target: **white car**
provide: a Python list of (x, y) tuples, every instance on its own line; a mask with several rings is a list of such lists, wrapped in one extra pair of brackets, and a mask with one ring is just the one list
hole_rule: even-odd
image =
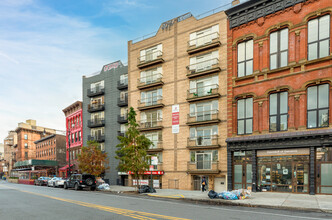
[(62, 186), (63, 188), (64, 182), (65, 180), (59, 177), (55, 177), (51, 178), (48, 182), (47, 186), (58, 187)]

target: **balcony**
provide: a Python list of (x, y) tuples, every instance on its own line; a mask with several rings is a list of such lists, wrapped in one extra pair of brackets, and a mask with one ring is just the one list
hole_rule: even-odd
[(196, 161), (194, 162), (188, 162), (187, 167), (187, 171), (192, 174), (217, 174), (221, 171), (218, 168), (218, 161)]
[(123, 89), (127, 89), (128, 87), (128, 79), (124, 79), (126, 80), (119, 80), (117, 84), (117, 89), (122, 90)]
[(204, 50), (219, 46), (221, 45), (221, 43), (219, 39), (219, 33), (217, 32), (216, 32), (188, 41), (188, 43), (187, 50), (188, 54), (192, 54)]
[(103, 95), (105, 91), (103, 87), (97, 87), (99, 88), (89, 89), (87, 91), (87, 96), (90, 97), (98, 96)]
[(163, 128), (162, 123), (162, 119), (154, 121), (148, 121), (150, 122), (145, 121), (139, 122), (140, 127), (138, 129), (141, 131), (158, 130)]
[(162, 141), (158, 141), (153, 143), (155, 144), (151, 146), (150, 146), (148, 150), (146, 151), (149, 153), (159, 152), (163, 151), (163, 145)]
[(103, 104), (98, 103), (100, 104), (89, 104), (88, 107), (88, 112), (92, 113), (94, 112), (101, 111), (105, 110), (105, 106), (104, 102)]
[(220, 146), (218, 142), (218, 135), (212, 135), (208, 136), (190, 137), (187, 140), (187, 148), (191, 150), (198, 150), (209, 149), (213, 149), (220, 148)]
[(209, 111), (205, 111), (192, 113), (187, 115), (187, 124), (190, 125), (199, 125), (203, 124), (216, 123), (220, 122), (220, 120), (218, 117), (218, 110), (211, 110)]
[(163, 55), (162, 51), (158, 50), (139, 57), (138, 59), (138, 63), (137, 67), (140, 68), (142, 68), (156, 64), (164, 62), (163, 57), (162, 59)]
[(118, 120), (117, 118), (118, 123), (123, 124), (128, 123), (128, 115), (126, 114), (124, 115), (118, 115)]
[(162, 96), (157, 96), (153, 97), (147, 98), (140, 100), (138, 100), (138, 109), (140, 110), (144, 110), (156, 108), (162, 107), (165, 105), (162, 102)]
[(187, 77), (190, 78), (191, 78), (204, 75), (221, 71), (221, 69), (219, 63), (219, 59), (215, 58), (212, 59), (208, 60), (207, 60), (193, 64), (190, 65), (186, 67), (187, 69)]
[(125, 131), (118, 131), (118, 136), (124, 137), (125, 135)]
[(149, 87), (159, 86), (164, 84), (162, 80), (162, 74), (160, 73), (155, 73), (157, 74), (149, 75), (151, 76), (142, 77), (138, 79), (138, 84), (137, 88), (140, 89), (151, 88)]
[(90, 135), (88, 136), (88, 140), (90, 141), (94, 141), (92, 140), (99, 142), (104, 142), (105, 140), (105, 135), (103, 134), (95, 136)]
[(128, 106), (128, 96), (127, 95), (123, 98), (118, 98), (118, 102), (117, 105), (120, 107)]
[(101, 127), (105, 126), (105, 122), (104, 118), (97, 118), (99, 119), (89, 120), (88, 121), (88, 127), (90, 128)]
[(219, 91), (219, 86), (217, 84), (213, 84), (209, 85), (191, 89), (187, 91), (187, 100), (188, 102), (204, 100), (204, 99), (217, 98), (220, 96)]

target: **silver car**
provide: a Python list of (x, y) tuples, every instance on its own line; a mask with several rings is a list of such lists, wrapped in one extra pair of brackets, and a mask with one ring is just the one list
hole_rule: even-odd
[(55, 177), (51, 178), (48, 182), (47, 186), (56, 187), (62, 186), (63, 188), (64, 182), (65, 180), (59, 177)]

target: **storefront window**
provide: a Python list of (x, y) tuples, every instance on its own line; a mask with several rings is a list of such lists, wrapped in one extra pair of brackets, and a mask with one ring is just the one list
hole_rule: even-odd
[(317, 171), (316, 169), (317, 175), (317, 193), (330, 194), (332, 194), (332, 177), (331, 173), (332, 167), (332, 147), (326, 147), (322, 148), (317, 148), (316, 151), (316, 159)]

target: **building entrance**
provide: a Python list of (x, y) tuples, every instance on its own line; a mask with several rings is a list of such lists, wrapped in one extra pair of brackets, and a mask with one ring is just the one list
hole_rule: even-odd
[(234, 175), (233, 183), (234, 189), (251, 189), (252, 187), (252, 152), (250, 151), (244, 151), (242, 152), (234, 152), (234, 172), (233, 177)]
[(323, 148), (317, 148), (316, 153), (316, 193), (327, 194), (332, 194), (332, 173), (331, 175), (332, 169), (332, 147), (327, 147)]

